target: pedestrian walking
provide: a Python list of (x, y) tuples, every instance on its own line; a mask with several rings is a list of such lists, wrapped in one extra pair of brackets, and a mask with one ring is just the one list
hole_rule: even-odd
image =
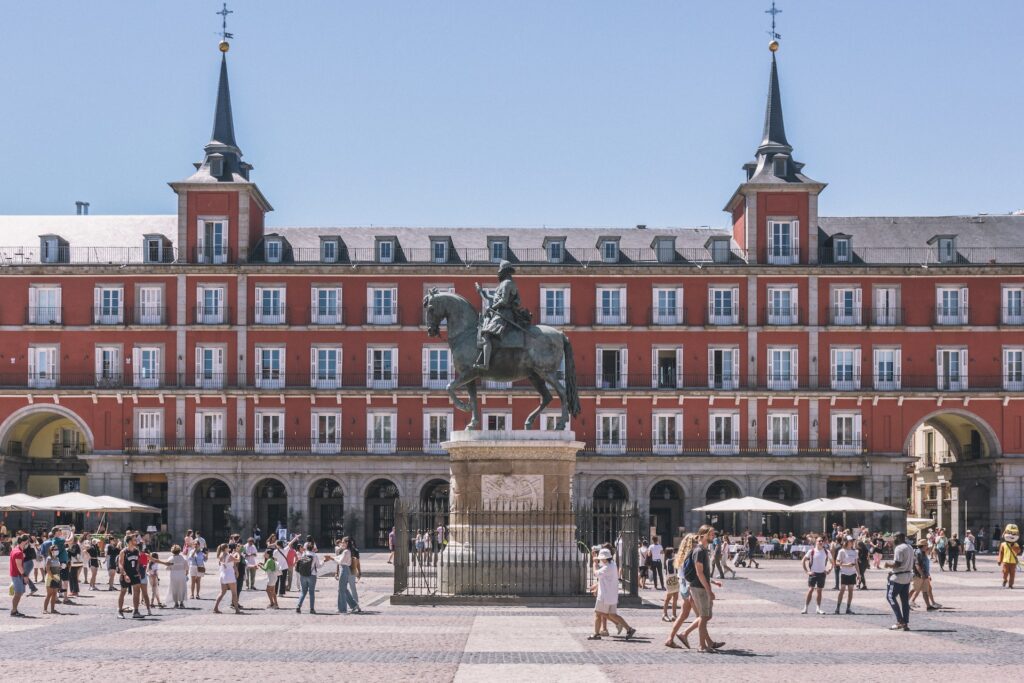
[(839, 590), (840, 584), (840, 572), (838, 564), (836, 561), (839, 549), (841, 549), (843, 540), (841, 536), (839, 537), (834, 537), (829, 544), (827, 549), (832, 560), (832, 564), (834, 579), (834, 586), (833, 590)]
[(347, 614), (350, 608), (353, 612), (361, 612), (356, 596), (351, 592), (354, 582), (350, 583), (353, 569), (353, 559), (349, 537), (344, 537), (338, 541), (335, 557), (327, 559), (334, 559), (337, 566), (335, 576), (339, 583), (337, 601), (337, 609), (340, 614)]
[(11, 583), (12, 601), (10, 616), (15, 617), (25, 617), (24, 613), (20, 612), (18, 608), (25, 591), (29, 573), (25, 566), (25, 549), (28, 545), (31, 537), (26, 533), (18, 536), (16, 545), (12, 548), (9, 558), (9, 575)]
[(259, 566), (265, 573), (267, 578), (266, 591), (269, 602), (269, 607), (273, 609), (280, 609), (277, 599), (276, 587), (278, 574), (278, 569), (273, 549), (268, 548), (264, 553), (262, 561)]
[(836, 560), (840, 569), (840, 589), (834, 613), (839, 615), (842, 603), (844, 592), (847, 596), (847, 603), (845, 613), (849, 615), (854, 614), (851, 608), (854, 588), (858, 581), (861, 571), (858, 550), (853, 547), (853, 536), (845, 536), (841, 549), (838, 551)]
[(651, 577), (655, 590), (659, 589), (659, 582), (661, 590), (665, 590), (665, 580), (663, 570), (663, 562), (664, 548), (659, 542), (659, 536), (652, 536), (651, 544), (647, 547), (650, 558), (650, 569)]
[(967, 530), (963, 543), (965, 559), (966, 571), (977, 571), (976, 564), (976, 555), (978, 542), (970, 530)]
[[(161, 560), (155, 552), (150, 559), (151, 566), (158, 565), (166, 566), (168, 570), (168, 590), (165, 602), (171, 603), (174, 609), (184, 608), (188, 577), (188, 561), (182, 554), (182, 547), (176, 544), (171, 547), (171, 557), (167, 560)], [(159, 595), (155, 591), (153, 595)]]
[(869, 560), (871, 549), (868, 535), (864, 531), (857, 540), (855, 547), (857, 554), (857, 569), (858, 583), (857, 588), (861, 590), (867, 589), (865, 576), (869, 567)]
[(950, 571), (958, 571), (958, 563), (962, 547), (962, 543), (957, 534), (954, 533), (948, 542), (947, 549), (947, 555), (948, 567)]
[(219, 574), (220, 592), (215, 602), (213, 612), (220, 614), (219, 606), (225, 594), (231, 592), (231, 606), (237, 615), (241, 613), (237, 585), (236, 568), (239, 558), (236, 543), (227, 544), (222, 544), (217, 548), (216, 555), (219, 565)]
[(710, 559), (708, 548), (716, 533), (714, 527), (704, 524), (696, 533), (696, 543), (684, 568), (684, 577), (689, 585), (690, 600), (697, 617), (684, 632), (680, 638), (684, 646), (689, 649), (688, 635), (694, 630), (699, 630), (699, 652), (714, 652), (725, 645), (724, 641), (716, 642), (709, 636), (708, 623), (713, 619), (713, 605), (715, 597), (712, 585), (721, 587), (721, 583), (712, 579)]
[[(678, 614), (679, 590), (680, 582), (677, 574), (674, 570), (673, 560), (674, 552), (674, 548), (665, 548), (665, 568), (667, 572), (665, 579), (666, 594), (663, 601), (662, 610), (663, 613), (662, 620), (668, 622), (674, 622)], [(672, 608), (672, 614), (670, 618), (668, 612), (669, 604)]]
[(277, 594), (279, 597), (285, 595), (287, 591), (289, 566), (288, 555), (283, 540), (278, 539), (273, 554), (277, 568), (278, 573), (277, 584)]
[(945, 571), (945, 567), (946, 561), (948, 540), (945, 535), (945, 530), (941, 528), (935, 541), (935, 553), (940, 571)]
[(197, 543), (193, 542), (188, 558), (188, 574), (190, 582), (190, 593), (189, 597), (197, 600), (200, 599), (201, 582), (206, 572), (206, 553)]
[(595, 583), (590, 586), (590, 591), (596, 596), (594, 626), (594, 633), (588, 636), (588, 640), (601, 640), (602, 622), (606, 619), (620, 627), (626, 629), (626, 639), (629, 640), (636, 633), (636, 629), (630, 626), (622, 617), (617, 614), (618, 590), (618, 570), (613, 559), (612, 551), (603, 547), (598, 554), (599, 567), (595, 572)]
[(649, 574), (649, 548), (646, 539), (640, 539), (638, 542), (637, 554), (638, 564), (638, 580), (640, 589), (647, 589), (647, 581)]
[(24, 579), (30, 592), (30, 596), (35, 594), (39, 591), (32, 579), (33, 572), (39, 559), (38, 550), (31, 535), (25, 534), (28, 538), (23, 548), (23, 557)]
[(805, 553), (802, 562), (802, 567), (808, 577), (808, 588), (805, 598), (805, 605), (800, 614), (807, 614), (812, 596), (816, 590), (817, 615), (824, 614), (821, 608), (822, 592), (830, 565), (833, 564), (833, 559), (825, 545), (824, 538), (819, 536), (815, 540), (815, 546)]
[(387, 564), (393, 564), (395, 552), (395, 541), (396, 529), (393, 525), (388, 535), (388, 544), (389, 554), (387, 560)]
[(913, 577), (915, 561), (914, 551), (907, 542), (904, 534), (899, 532), (894, 535), (894, 558), (892, 562), (886, 562), (885, 566), (890, 569), (887, 581), (887, 588), (886, 597), (896, 617), (896, 623), (891, 626), (889, 630), (900, 630), (909, 631), (909, 622), (910, 612), (909, 593)]
[(927, 539), (918, 542), (918, 548), (915, 553), (914, 576), (910, 598), (910, 603), (912, 608), (916, 607), (916, 599), (919, 595), (923, 596), (928, 611), (937, 610), (940, 606), (935, 603), (932, 592), (930, 568), (931, 558), (927, 551)]
[(132, 619), (144, 618), (139, 609), (141, 594), (141, 575), (138, 542), (135, 535), (127, 535), (124, 541), (124, 545), (118, 557), (118, 573), (120, 577), (120, 590), (118, 600), (118, 616), (124, 619), (124, 598), (127, 593), (131, 591), (132, 601)]
[(158, 553), (154, 552), (149, 557), (149, 561), (147, 566), (148, 582), (148, 589), (152, 596), (152, 600), (156, 602), (157, 606), (161, 608), (165, 607), (159, 592), (160, 583), (159, 578), (159, 567), (164, 563), (159, 557)]
[[(246, 582), (249, 590), (256, 590), (255, 585), (256, 574), (258, 567), (258, 551), (256, 537), (251, 535), (248, 539), (244, 548), (246, 576)], [(258, 526), (253, 529), (258, 531)]]
[(295, 572), (299, 577), (300, 595), (296, 609), (296, 613), (301, 613), (301, 607), (308, 594), (309, 600), (309, 614), (315, 614), (315, 598), (317, 578), (317, 573), (322, 565), (319, 557), (314, 550), (313, 542), (307, 542), (300, 557), (296, 561), (294, 565)]
[(681, 638), (678, 634), (690, 613), (692, 609), (692, 603), (690, 598), (689, 585), (685, 578), (685, 568), (694, 548), (696, 541), (696, 534), (687, 534), (682, 541), (680, 549), (675, 555), (673, 564), (674, 576), (678, 583), (678, 594), (682, 602), (682, 608), (680, 614), (675, 618), (667, 640), (664, 645), (670, 648), (677, 649), (680, 647), (675, 642), (676, 638)]
[(105, 555), (107, 563), (108, 579), (108, 586), (107, 590), (111, 591), (115, 590), (114, 585), (114, 580), (118, 573), (118, 562), (121, 549), (117, 538), (109, 538), (105, 548)]
[(96, 582), (100, 559), (100, 551), (98, 543), (91, 539), (87, 538), (85, 548), (85, 554), (88, 559), (87, 565), (88, 569), (86, 576), (88, 585), (91, 591), (97, 591)]

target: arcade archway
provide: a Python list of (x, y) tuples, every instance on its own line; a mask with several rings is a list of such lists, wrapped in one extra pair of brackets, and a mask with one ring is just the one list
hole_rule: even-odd
[(192, 495), (193, 511), (191, 528), (208, 540), (209, 544), (214, 547), (220, 542), (225, 541), (229, 533), (229, 516), (232, 500), (232, 493), (229, 487), (222, 479), (210, 478), (201, 481), (194, 486)]
[(329, 478), (325, 478), (314, 482), (309, 491), (309, 528), (319, 548), (324, 549), (332, 548), (334, 540), (346, 533), (344, 526), (344, 492), (339, 482)]

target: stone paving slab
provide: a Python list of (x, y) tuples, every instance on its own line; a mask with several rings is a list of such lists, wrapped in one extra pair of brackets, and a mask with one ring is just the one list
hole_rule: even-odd
[[(725, 580), (710, 629), (715, 638), (727, 640), (723, 653), (714, 655), (663, 647), (670, 625), (660, 621), (662, 592), (643, 591), (646, 607), (619, 611), (639, 632), (633, 641), (613, 637), (588, 642), (593, 616), (590, 609), (521, 607), (392, 606), (387, 601), (391, 587), (383, 555), (366, 554), (364, 563), (374, 571), (358, 585), (365, 614), (336, 615), (336, 582), (322, 580), (318, 587), (318, 615), (296, 614), (297, 591), (281, 598), (282, 611), (268, 610), (263, 590), (242, 592), (245, 615), (213, 614), (214, 581), (204, 580), (203, 600), (189, 602), (190, 610), (155, 610), (153, 617), (137, 620), (116, 618), (116, 593), (86, 591), (68, 615), (40, 615), (42, 598), (24, 598), (21, 609), (37, 619), (9, 619), (6, 578), (0, 577), (0, 647), (5, 665), (16, 670), (45, 670), (47, 676), (136, 678), (156, 681), (233, 676), (243, 669), (247, 678), (266, 677), (276, 681), (334, 679), (343, 671), (345, 680), (502, 681), (636, 680), (662, 674), (689, 680), (715, 680), (746, 675), (761, 680), (788, 680), (816, 665), (828, 666), (834, 653), (861, 653), (871, 661), (870, 669), (857, 669), (857, 681), (1014, 674), (1019, 679), (1019, 652), (1024, 639), (1024, 595), (999, 588), (1000, 577), (991, 556), (979, 558), (980, 573), (936, 573), (935, 590), (944, 610), (912, 613), (910, 634), (888, 632), (892, 616), (884, 597), (884, 572), (869, 571), (868, 590), (854, 593), (855, 616), (800, 615), (806, 584), (798, 563), (787, 560), (765, 561), (759, 570), (739, 569), (738, 578)], [(826, 588), (822, 605), (831, 613), (837, 593)], [(292, 662), (283, 673), (282, 662)]]

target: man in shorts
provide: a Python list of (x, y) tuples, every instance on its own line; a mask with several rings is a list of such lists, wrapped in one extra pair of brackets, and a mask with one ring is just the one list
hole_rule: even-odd
[(617, 614), (618, 590), (618, 570), (609, 549), (603, 548), (598, 552), (598, 559), (601, 566), (595, 572), (596, 581), (589, 589), (596, 594), (594, 626), (594, 635), (588, 636), (588, 640), (601, 640), (602, 619), (606, 619), (620, 627), (626, 629), (626, 639), (628, 640), (637, 632), (624, 619)]
[(24, 550), (30, 539), (30, 535), (23, 534), (17, 538), (17, 543), (12, 549), (9, 558), (9, 574), (13, 590), (12, 604), (10, 614), (13, 618), (26, 616), (18, 610), (18, 606), (25, 591), (27, 575), (24, 569)]
[(843, 544), (837, 553), (835, 561), (840, 570), (840, 590), (834, 614), (839, 614), (843, 600), (843, 594), (847, 593), (847, 603), (845, 613), (849, 615), (853, 614), (851, 606), (854, 589), (860, 578), (860, 550), (853, 548), (853, 537), (848, 535), (843, 540)]
[(802, 561), (802, 566), (808, 577), (808, 588), (805, 599), (805, 605), (800, 614), (807, 614), (812, 596), (816, 590), (816, 613), (820, 615), (824, 613), (821, 608), (822, 592), (832, 559), (829, 551), (825, 546), (823, 537), (818, 536), (815, 541), (815, 546), (806, 552)]
[(697, 532), (697, 543), (684, 566), (684, 579), (689, 585), (690, 600), (697, 617), (694, 621), (684, 632), (681, 637), (684, 646), (689, 648), (688, 636), (694, 629), (698, 630), (700, 643), (699, 652), (714, 652), (726, 645), (724, 641), (717, 642), (712, 639), (708, 631), (708, 624), (713, 616), (713, 604), (715, 596), (712, 586), (722, 587), (722, 583), (711, 578), (711, 557), (709, 546), (716, 534), (716, 530), (710, 525), (703, 525)]
[(942, 607), (935, 602), (932, 592), (930, 568), (931, 560), (928, 553), (928, 543), (926, 539), (921, 539), (918, 543), (918, 549), (915, 553), (914, 575), (910, 597), (910, 601), (912, 608), (918, 595), (923, 595), (927, 611), (933, 611)]

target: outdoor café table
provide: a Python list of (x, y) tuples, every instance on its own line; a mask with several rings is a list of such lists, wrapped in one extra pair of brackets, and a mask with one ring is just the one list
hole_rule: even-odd
[(797, 559), (811, 549), (813, 547), (810, 545), (798, 545), (794, 544), (791, 548), (791, 557)]

